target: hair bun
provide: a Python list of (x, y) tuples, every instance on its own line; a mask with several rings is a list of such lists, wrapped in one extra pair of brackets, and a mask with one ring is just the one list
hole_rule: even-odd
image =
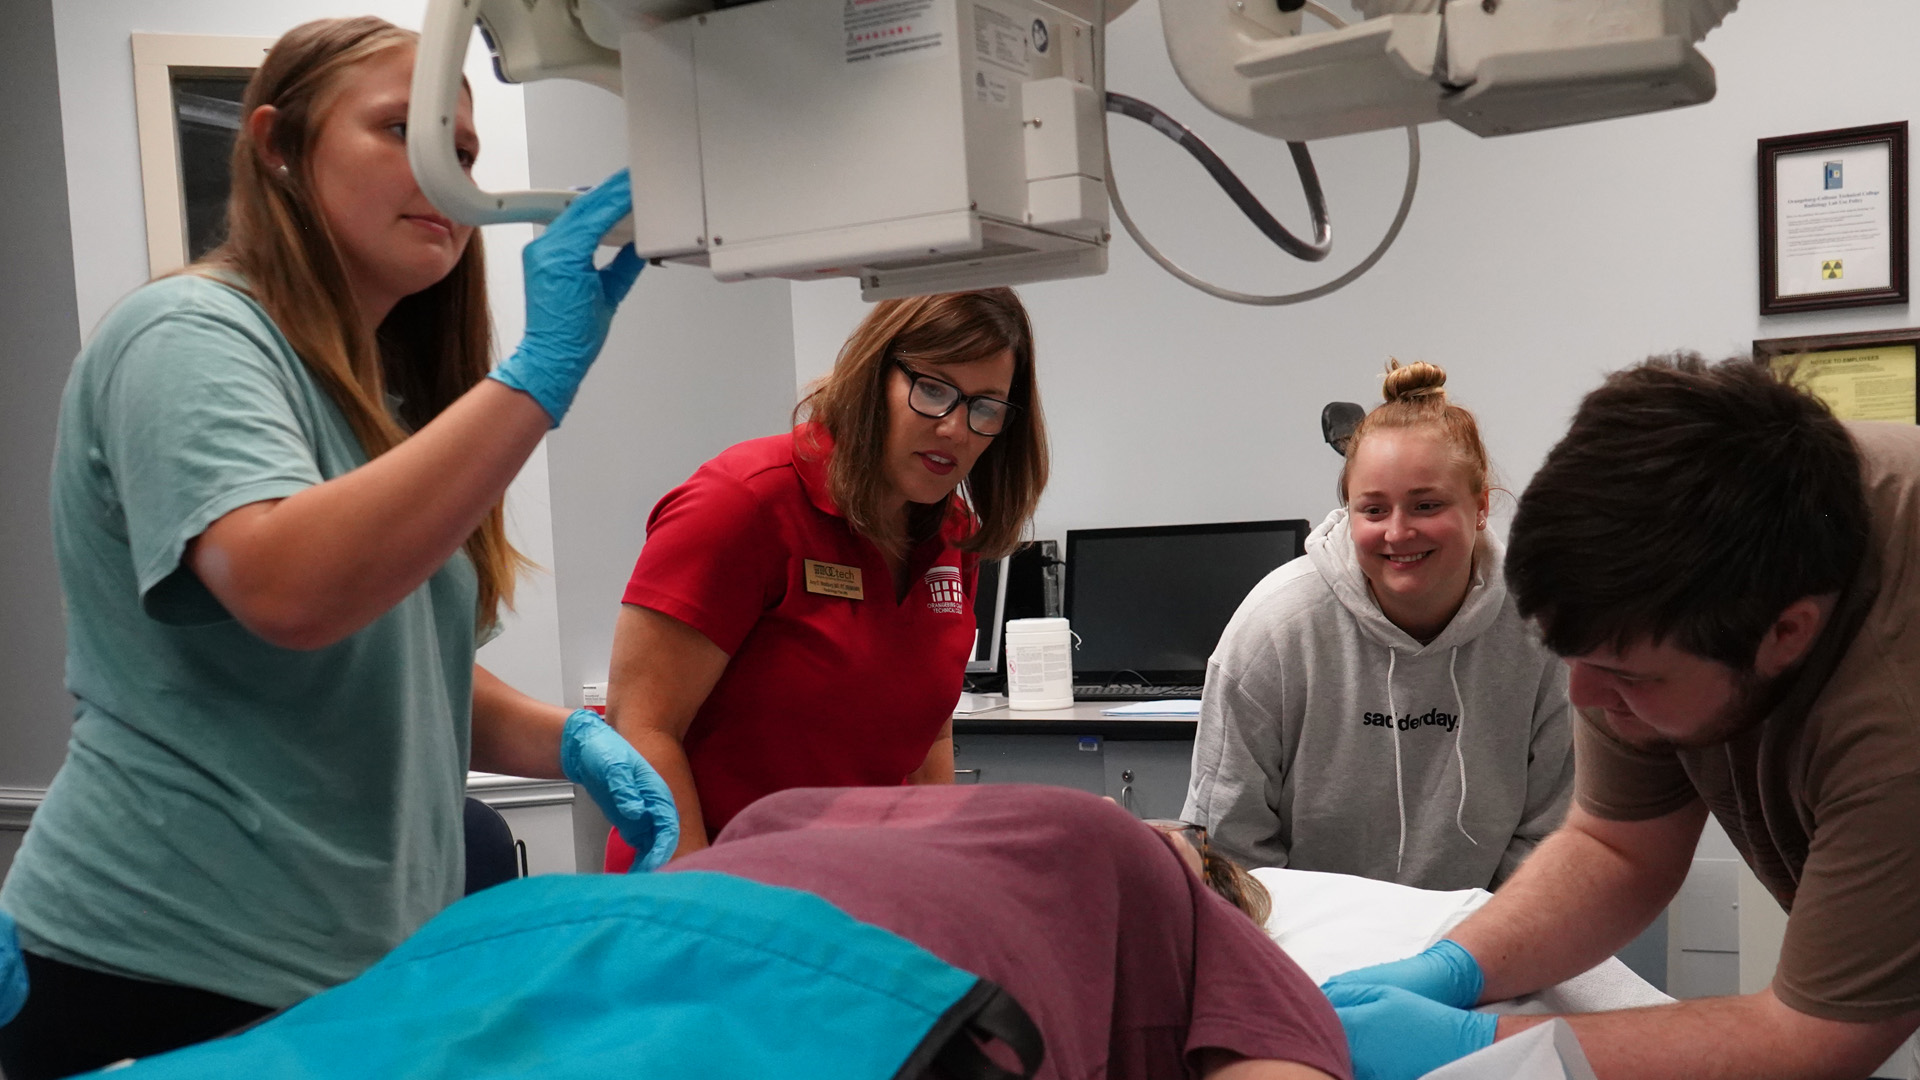
[(1385, 402), (1413, 402), (1431, 398), (1444, 402), (1446, 396), (1444, 388), (1447, 376), (1442, 367), (1421, 361), (1403, 365), (1396, 359), (1391, 359), (1383, 383), (1383, 397)]

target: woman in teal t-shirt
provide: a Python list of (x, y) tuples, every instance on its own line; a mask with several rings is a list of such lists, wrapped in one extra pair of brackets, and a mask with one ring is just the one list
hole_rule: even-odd
[[(642, 263), (630, 247), (596, 271), (596, 240), (630, 209), (624, 173), (582, 197), (526, 250), (527, 330), (516, 352), (492, 373), (480, 237), (438, 214), (417, 189), (406, 158), (405, 124), (415, 36), (374, 18), (309, 22), (279, 40), (249, 84), (235, 153), (227, 242), (190, 269), (137, 290), (108, 315), (76, 361), (63, 399), (53, 474), (54, 536), (69, 620), (68, 684), (78, 701), (70, 748), (0, 893), (0, 1008), (23, 967), (31, 985), (24, 1009), (0, 1030), (0, 1069), (13, 1080), (59, 1076), (209, 1038), (355, 975), (461, 893), (463, 776), (469, 767), (580, 782), (655, 866), (672, 851), (678, 831), (669, 793), (644, 760), (594, 716), (530, 700), (473, 664), (521, 563), (502, 529), (502, 494), (543, 435), (560, 421)], [(454, 140), (468, 163), (479, 147), (463, 101)]]

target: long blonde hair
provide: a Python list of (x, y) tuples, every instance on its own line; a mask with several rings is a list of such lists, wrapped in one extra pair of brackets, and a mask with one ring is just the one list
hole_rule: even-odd
[[(491, 331), (481, 237), (476, 229), (452, 272), (429, 288), (400, 300), (373, 334), (360, 322), (337, 246), (311, 191), (310, 155), (339, 80), (353, 67), (389, 49), (414, 47), (418, 35), (373, 16), (310, 21), (282, 35), (253, 74), (243, 97), (243, 117), (268, 104), (278, 110), (268, 147), (256, 145), (244, 124), (233, 149), (225, 241), (186, 271), (207, 274), (240, 287), (260, 304), (340, 411), (370, 460), (393, 448), (485, 377), (491, 366)], [(526, 560), (506, 540), (503, 506), (497, 502), (463, 544), (479, 578), (477, 622), (493, 622), (501, 604), (511, 605), (515, 576)], [(285, 175), (270, 169), (265, 154), (269, 149), (285, 164)], [(398, 418), (386, 406), (389, 392), (400, 398)]]
[(1048, 479), (1049, 452), (1034, 367), (1033, 335), (1025, 308), (1011, 288), (991, 289), (881, 301), (869, 312), (842, 347), (833, 371), (816, 385), (795, 410), (796, 419), (807, 416), (823, 425), (835, 443), (828, 470), (828, 488), (837, 508), (855, 530), (882, 547), (909, 545), (936, 534), (949, 509), (949, 502), (928, 506), (910, 505), (907, 537), (897, 538), (880, 516), (887, 485), (882, 464), (889, 424), (887, 384), (894, 359), (923, 369), (989, 357), (1005, 349), (1012, 352), (1015, 368), (1008, 398), (1019, 407), (1008, 426), (982, 452), (956, 494), (977, 515), (977, 527), (960, 546), (993, 559), (1010, 553), (1018, 545)]

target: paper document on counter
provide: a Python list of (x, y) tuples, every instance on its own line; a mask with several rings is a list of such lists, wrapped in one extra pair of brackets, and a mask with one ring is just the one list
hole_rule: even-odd
[(1184, 716), (1199, 716), (1201, 703), (1198, 699), (1170, 699), (1163, 700), (1134, 702), (1101, 710), (1101, 715), (1121, 717)]
[(1001, 694), (979, 694), (962, 692), (953, 711), (955, 715), (965, 715), (1006, 707), (1010, 704), (1008, 697)]

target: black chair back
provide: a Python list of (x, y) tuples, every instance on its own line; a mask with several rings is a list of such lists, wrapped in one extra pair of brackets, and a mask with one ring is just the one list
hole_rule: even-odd
[(496, 810), (475, 798), (467, 797), (465, 801), (464, 820), (466, 862), (465, 875), (465, 895), (471, 895), (485, 888), (520, 877), (525, 872), (522, 851), (503, 816)]

